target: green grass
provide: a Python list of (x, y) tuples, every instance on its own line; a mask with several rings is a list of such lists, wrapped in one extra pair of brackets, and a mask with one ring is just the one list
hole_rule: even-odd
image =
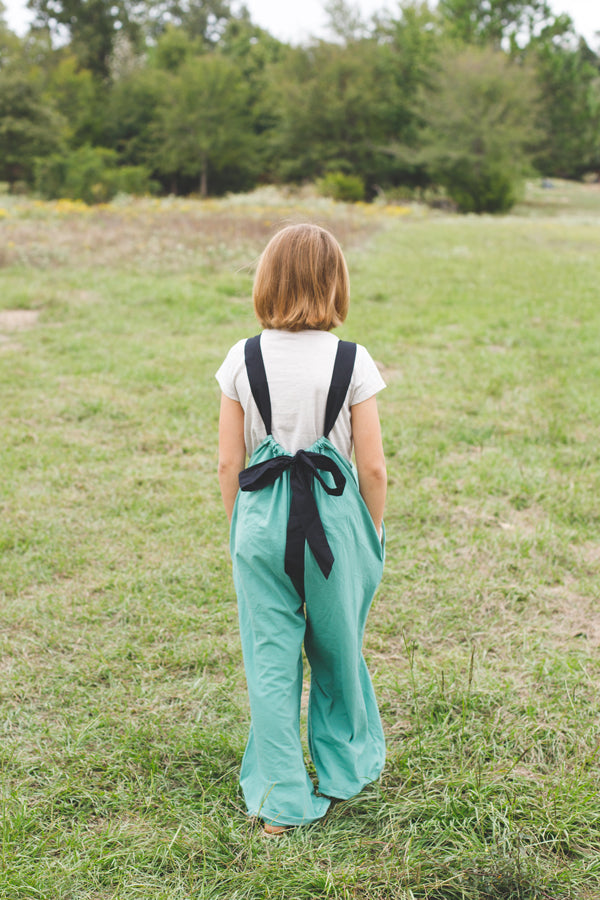
[[(138, 201), (92, 211), (6, 200), (0, 227), (0, 465), (0, 899), (5, 900), (177, 900), (185, 898), (388, 900), (593, 900), (600, 898), (599, 535), (600, 365), (598, 361), (600, 212), (596, 189), (558, 185), (568, 205), (533, 187), (521, 214), (501, 219), (377, 210), (262, 194), (212, 203)], [(389, 383), (380, 403), (390, 480), (386, 574), (371, 613), (365, 650), (378, 692), (388, 743), (388, 760), (381, 782), (333, 811), (325, 822), (269, 841), (246, 818), (236, 780), (249, 719), (224, 519), (215, 476), (218, 391), (213, 375), (232, 342), (257, 331), (250, 300), (252, 263), (277, 223), (306, 217), (338, 232), (349, 255), (353, 295), (350, 317), (339, 334), (367, 344)], [(14, 310), (38, 312), (35, 324), (2, 314)]]

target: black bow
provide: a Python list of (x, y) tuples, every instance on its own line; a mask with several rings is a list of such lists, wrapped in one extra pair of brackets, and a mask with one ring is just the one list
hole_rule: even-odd
[[(291, 501), (286, 534), (285, 571), (291, 579), (301, 599), (305, 601), (304, 584), (304, 548), (307, 543), (325, 578), (329, 577), (334, 560), (323, 526), (313, 492), (313, 478), (317, 479), (327, 493), (332, 496), (340, 496), (344, 490), (346, 479), (335, 461), (326, 455), (303, 450), (299, 450), (294, 456), (277, 456), (243, 470), (238, 477), (241, 491), (255, 491), (274, 483), (286, 470), (290, 469)], [(320, 475), (319, 470), (331, 473), (336, 487), (330, 487)]]

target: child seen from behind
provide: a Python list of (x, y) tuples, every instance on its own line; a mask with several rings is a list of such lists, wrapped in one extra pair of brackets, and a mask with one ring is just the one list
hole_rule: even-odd
[[(340, 340), (330, 331), (345, 320), (349, 303), (349, 278), (345, 259), (335, 238), (323, 228), (307, 224), (289, 226), (275, 235), (261, 255), (252, 292), (256, 315), (264, 329), (260, 335), (234, 344), (216, 375), (222, 391), (219, 432), (219, 482), (231, 529), (230, 543), (244, 661), (251, 709), (250, 733), (242, 763), (240, 780), (249, 815), (261, 818), (269, 835), (318, 820), (325, 815), (333, 798), (348, 799), (380, 776), (385, 760), (384, 736), (371, 680), (361, 650), (367, 615), (382, 574), (384, 555), (383, 515), (386, 489), (386, 473), (376, 395), (385, 385), (365, 347)], [(309, 751), (319, 780), (317, 792), (305, 768), (300, 733), (303, 645), (311, 670), (308, 722)], [(354, 449), (356, 470), (350, 461)]]

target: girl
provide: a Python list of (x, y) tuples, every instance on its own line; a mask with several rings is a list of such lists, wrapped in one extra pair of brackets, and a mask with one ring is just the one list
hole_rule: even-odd
[[(381, 774), (385, 758), (384, 737), (372, 684), (361, 650), (367, 614), (383, 570), (383, 513), (386, 489), (386, 471), (375, 394), (386, 386), (365, 347), (338, 340), (330, 331), (345, 320), (349, 303), (349, 278), (345, 259), (333, 235), (316, 225), (288, 226), (273, 237), (260, 258), (253, 289), (254, 311), (265, 330), (258, 336), (235, 344), (216, 375), (222, 391), (219, 433), (219, 482), (231, 529), (230, 543), (245, 669), (251, 708), (251, 728), (239, 778), (250, 816), (261, 817), (268, 835), (324, 817), (332, 798), (349, 799)], [(302, 644), (312, 671), (307, 721), (309, 748), (318, 778), (318, 794), (304, 766), (299, 724), (303, 666)], [(354, 446), (358, 483), (350, 458)], [(243, 471), (248, 454), (251, 465)]]

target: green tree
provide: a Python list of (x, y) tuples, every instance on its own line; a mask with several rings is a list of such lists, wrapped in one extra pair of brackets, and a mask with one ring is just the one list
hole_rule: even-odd
[(269, 66), (281, 60), (285, 55), (287, 46), (251, 21), (248, 15), (244, 14), (230, 19), (219, 42), (219, 47), (223, 54), (234, 61), (253, 93), (258, 93), (264, 89), (267, 80), (266, 75)]
[(600, 168), (600, 58), (593, 53), (582, 40), (577, 48), (549, 42), (538, 47), (536, 53), (538, 80), (540, 86), (541, 104), (539, 123), (543, 134), (536, 156), (536, 164), (541, 171), (548, 175), (576, 178), (588, 171)]
[(18, 181), (32, 183), (35, 159), (48, 153), (57, 148), (62, 124), (57, 114), (44, 100), (40, 83), (29, 74), (14, 67), (0, 68), (0, 179), (8, 182), (11, 190)]
[(180, 175), (196, 181), (202, 196), (206, 196), (209, 188), (209, 173), (217, 173), (225, 168), (235, 166), (239, 172), (250, 176), (253, 170), (254, 142), (248, 115), (248, 92), (239, 71), (231, 61), (216, 52), (188, 60), (170, 80), (158, 112), (155, 133), (157, 151), (154, 160), (156, 170), (175, 183)]
[(420, 141), (422, 121), (417, 96), (431, 84), (442, 51), (443, 41), (439, 15), (425, 2), (416, 1), (402, 6), (397, 17), (381, 14), (377, 20), (375, 34), (379, 43), (380, 65), (388, 71), (392, 82), (388, 90), (387, 131), (391, 137), (388, 149), (394, 161), (394, 183), (424, 187), (428, 182), (428, 174), (424, 165), (416, 160), (414, 152)]
[(425, 123), (419, 155), (429, 169), (433, 180), (444, 186), (462, 212), (502, 212), (510, 208), (517, 199), (519, 181), (529, 164), (532, 146), (539, 135), (531, 122), (534, 117), (537, 99), (533, 72), (521, 64), (510, 60), (505, 54), (474, 47), (466, 47), (448, 51), (442, 59), (431, 85), (421, 96), (421, 114)]
[(273, 157), (276, 161), (275, 174), (286, 180), (300, 181), (308, 178), (312, 179), (334, 171), (361, 176), (370, 188), (389, 180), (395, 162), (389, 148), (394, 136), (391, 131), (390, 106), (397, 94), (392, 72), (375, 40), (362, 40), (346, 46), (325, 43), (289, 50), (283, 62), (271, 70), (270, 100), (279, 118), (272, 137)]
[(77, 146), (95, 141), (99, 134), (101, 123), (98, 90), (97, 84), (89, 70), (81, 69), (75, 56), (66, 49), (57, 55), (56, 63), (48, 73), (43, 95), (49, 107), (53, 107), (60, 113), (63, 123), (62, 138), (68, 146)]
[(325, 4), (325, 10), (327, 15), (329, 28), (333, 35), (347, 45), (371, 36), (371, 30), (361, 14), (360, 7), (345, 0), (329, 0)]
[(271, 69), (285, 57), (288, 47), (261, 28), (252, 23), (249, 16), (243, 14), (230, 20), (220, 41), (219, 46), (223, 54), (232, 61), (239, 72), (247, 88), (249, 124), (255, 137), (256, 165), (260, 171), (267, 172), (273, 169), (272, 144), (270, 137), (278, 125), (278, 117), (269, 95), (270, 75)]
[(572, 28), (572, 22), (569, 16), (555, 14), (547, 0), (439, 0), (438, 7), (450, 34), (466, 44), (492, 44), (498, 49), (507, 41), (515, 51), (520, 43), (527, 45), (535, 38), (550, 31), (561, 33)]
[(61, 35), (67, 32), (72, 52), (76, 55), (81, 67), (88, 69), (98, 78), (107, 78), (109, 74), (109, 64), (117, 35), (124, 34), (136, 46), (142, 42), (142, 29), (140, 19), (140, 6), (135, 6), (135, 0), (28, 0), (28, 6), (35, 14), (35, 22), (36, 26)]
[(229, 0), (146, 0), (145, 27), (152, 40), (156, 38), (168, 27), (181, 28), (186, 35), (193, 40), (199, 39), (207, 46), (215, 46), (221, 37), (229, 21), (233, 16)]
[(165, 78), (165, 73), (151, 66), (144, 66), (113, 82), (103, 108), (103, 144), (116, 150), (122, 163), (129, 165), (144, 165), (156, 170), (157, 138), (156, 134), (160, 108), (168, 104), (167, 97), (173, 97), (170, 78)]
[(170, 72), (176, 72), (187, 61), (194, 56), (201, 54), (204, 48), (199, 40), (191, 38), (184, 28), (169, 24), (159, 36), (154, 44), (148, 49), (148, 63), (150, 67)]
[(4, 5), (0, 1), (0, 69), (5, 68), (23, 57), (23, 43), (20, 38), (9, 29), (4, 18), (4, 13), (5, 9)]

